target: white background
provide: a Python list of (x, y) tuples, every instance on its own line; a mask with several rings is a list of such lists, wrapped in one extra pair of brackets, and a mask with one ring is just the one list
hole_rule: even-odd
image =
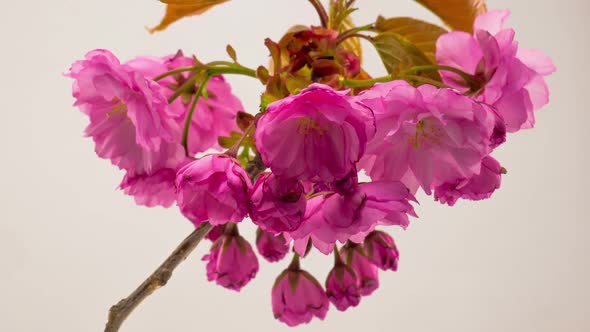
[[(233, 0), (197, 18), (183, 20), (161, 33), (149, 35), (143, 27), (157, 23), (165, 7), (154, 0), (50, 1), (3, 1), (0, 16), (1, 66), (0, 97), (1, 125), (0, 316), (1, 331), (102, 331), (109, 307), (136, 287), (193, 228), (175, 209), (151, 209), (135, 206), (130, 198), (115, 189), (123, 175), (108, 162), (95, 157), (92, 141), (81, 137), (87, 119), (71, 106), (70, 80), (62, 76), (72, 62), (94, 48), (108, 48), (124, 60), (140, 54), (165, 55), (181, 48), (207, 61), (225, 58), (225, 44), (232, 43), (242, 63), (252, 67), (268, 63), (263, 37), (277, 39), (293, 24), (317, 24), (315, 13), (305, 0)], [(553, 102), (538, 114), (536, 129), (515, 134), (495, 155), (508, 170), (502, 189), (490, 200), (477, 203), (463, 202), (451, 209), (420, 196), (419, 217), (407, 231), (392, 230), (401, 251), (400, 271), (381, 274), (381, 288), (356, 308), (343, 313), (331, 309), (325, 322), (315, 320), (297, 331), (590, 331), (590, 259), (588, 204), (587, 196), (589, 152), (588, 107), (589, 87), (588, 3), (584, 0), (549, 0), (527, 1), (489, 0), (489, 8), (512, 8), (511, 22), (522, 45), (541, 49), (553, 58), (559, 71), (549, 79)], [(209, 248), (202, 246), (177, 270), (169, 284), (147, 300), (128, 320), (122, 331), (288, 331), (287, 327), (273, 320), (269, 293), (274, 279), (288, 263), (270, 264), (262, 262), (258, 277), (238, 294), (206, 281), (202, 256)], [(354, 15), (359, 25), (371, 22), (379, 13), (389, 16), (409, 15), (431, 20), (435, 18), (410, 0), (358, 0), (363, 9)], [(250, 111), (255, 111), (262, 87), (250, 79), (231, 77), (234, 90)], [(331, 258), (314, 255), (303, 264), (322, 281), (331, 265)], [(373, 51), (366, 47), (366, 69), (375, 75), (383, 73)], [(242, 234), (253, 240), (254, 228), (243, 227)]]

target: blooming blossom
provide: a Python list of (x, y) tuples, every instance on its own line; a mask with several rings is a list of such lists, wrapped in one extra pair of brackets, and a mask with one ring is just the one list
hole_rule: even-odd
[(269, 105), (267, 110), (257, 122), (256, 139), (256, 146), (265, 164), (280, 178), (295, 179), (318, 182), (330, 182), (347, 176), (364, 153), (367, 141), (374, 135), (374, 120), (370, 111), (346, 95), (347, 91), (341, 92), (320, 84), (313, 84), (296, 95), (290, 96)]
[[(515, 132), (521, 129), (533, 127), (535, 121), (534, 112), (549, 102), (549, 93), (544, 77), (554, 72), (555, 68), (550, 58), (535, 50), (519, 47), (514, 38), (515, 33), (513, 29), (504, 28), (504, 24), (511, 13), (507, 10), (498, 10), (488, 12), (477, 17), (474, 23), (474, 36), (464, 32), (454, 31), (441, 36), (437, 41), (436, 56), (439, 64), (455, 67), (469, 74), (474, 75), (483, 87), (476, 91), (477, 99), (494, 106), (506, 122), (508, 132)], [(448, 71), (441, 71), (444, 82), (462, 91), (466, 91), (473, 87), (466, 87), (456, 74)]]
[(276, 262), (284, 258), (289, 251), (290, 250), (289, 243), (282, 234), (278, 235), (266, 232), (259, 228), (257, 231), (256, 244), (258, 251), (267, 261), (272, 262)]
[(248, 208), (248, 197), (251, 185), (247, 174), (235, 159), (224, 155), (207, 155), (188, 164), (179, 171), (176, 178), (177, 196), (177, 202), (182, 213), (197, 226), (206, 221), (213, 225), (219, 225), (231, 222), (238, 223), (246, 216)]
[(236, 234), (224, 234), (213, 244), (209, 254), (204, 256), (202, 260), (207, 261), (207, 277), (209, 281), (214, 281), (218, 284), (226, 288), (233, 290), (238, 291), (257, 275), (259, 267), (258, 260), (249, 243), (242, 237)]

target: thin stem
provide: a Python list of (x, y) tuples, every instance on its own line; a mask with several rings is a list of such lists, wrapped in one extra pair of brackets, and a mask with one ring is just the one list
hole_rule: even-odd
[(326, 10), (319, 0), (308, 0), (314, 7), (316, 10), (319, 16), (321, 23), (322, 27), (326, 28), (328, 27), (329, 17)]
[(344, 264), (341, 257), (340, 258), (340, 253), (336, 244), (334, 244), (334, 249), (333, 253), (334, 257), (334, 265), (337, 266), (343, 264)]
[(348, 79), (341, 77), (340, 82), (346, 87), (354, 88), (359, 87), (370, 87), (377, 83), (387, 82), (393, 80), (393, 77), (390, 75), (386, 76), (365, 80), (360, 80)]
[(450, 88), (450, 87), (440, 82), (424, 77), (412, 75), (406, 75), (400, 78), (407, 81), (412, 81), (419, 82), (435, 86), (439, 88)]
[(225, 152), (225, 154), (231, 156), (235, 158), (239, 149), (239, 148), (247, 137), (248, 136), (254, 131), (255, 127), (255, 122), (253, 121), (244, 132), (238, 141), (235, 142), (232, 147)]
[(168, 103), (170, 104), (176, 100), (176, 99), (190, 87), (194, 85), (198, 79), (198, 75), (196, 74), (192, 77), (191, 77), (178, 88), (168, 99)]
[(199, 226), (186, 238), (181, 243), (163, 263), (132, 293), (127, 297), (121, 300), (110, 309), (106, 326), (104, 332), (117, 332), (125, 320), (141, 302), (159, 288), (165, 285), (171, 277), (173, 272), (183, 260), (184, 261), (211, 229), (213, 227), (208, 223), (204, 223)]
[(169, 76), (170, 76), (181, 73), (191, 71), (201, 70), (204, 68), (201, 66), (191, 66), (189, 67), (183, 67), (172, 70), (164, 73), (158, 76), (153, 79), (154, 81), (158, 81)]
[(198, 102), (205, 89), (208, 82), (211, 77), (208, 74), (200, 85), (194, 97), (190, 108), (186, 118), (183, 133), (182, 140), (182, 144), (184, 148), (186, 157), (190, 156), (188, 145), (188, 135), (194, 112), (196, 108)]
[(375, 25), (371, 24), (367, 24), (369, 25), (366, 25), (350, 29), (341, 33), (338, 37), (336, 44), (338, 45), (344, 41), (345, 40), (352, 37), (359, 37), (359, 32), (370, 30)]
[(293, 258), (288, 268), (289, 270), (296, 271), (300, 270), (300, 258), (299, 254), (295, 253), (294, 254)]
[(448, 66), (432, 65), (427, 65), (423, 66), (417, 66), (413, 67), (409, 70), (408, 70), (407, 74), (410, 75), (420, 72), (427, 71), (447, 71), (452, 72), (460, 76), (469, 84), (473, 86), (477, 85), (477, 83), (474, 79), (473, 76), (459, 69), (452, 67)]

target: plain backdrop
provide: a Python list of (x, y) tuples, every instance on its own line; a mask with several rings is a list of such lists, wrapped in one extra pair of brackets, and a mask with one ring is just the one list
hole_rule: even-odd
[[(232, 0), (200, 17), (183, 20), (161, 33), (149, 35), (144, 28), (158, 22), (165, 8), (155, 0), (49, 1), (3, 1), (0, 16), (0, 92), (2, 173), (0, 221), (0, 331), (102, 331), (109, 307), (136, 287), (193, 228), (175, 209), (141, 208), (116, 188), (123, 174), (107, 161), (95, 157), (92, 141), (81, 136), (88, 120), (72, 106), (71, 81), (63, 76), (71, 63), (93, 48), (108, 48), (125, 61), (137, 55), (166, 55), (180, 48), (206, 61), (226, 59), (225, 46), (232, 43), (242, 63), (252, 67), (268, 62), (268, 53), (262, 44), (265, 36), (277, 40), (293, 24), (317, 24), (315, 13), (306, 0)], [(381, 288), (355, 308), (344, 313), (331, 309), (325, 321), (315, 320), (297, 331), (535, 331), (590, 331), (590, 232), (587, 194), (589, 154), (589, 85), (588, 2), (584, 0), (548, 0), (528, 1), (488, 0), (489, 8), (512, 8), (511, 26), (515, 27), (521, 45), (541, 49), (552, 57), (559, 71), (548, 79), (552, 95), (551, 104), (537, 114), (537, 128), (509, 136), (509, 142), (494, 154), (508, 170), (502, 188), (489, 201), (460, 203), (452, 209), (420, 195), (419, 218), (405, 231), (391, 229), (401, 251), (400, 271), (381, 273)], [(126, 332), (179, 331), (288, 331), (287, 327), (273, 319), (270, 303), (272, 281), (289, 262), (270, 264), (262, 261), (259, 275), (238, 294), (206, 281), (203, 257), (209, 244), (201, 246), (175, 273), (170, 283), (142, 304), (121, 329)], [(358, 0), (361, 10), (353, 15), (358, 25), (370, 22), (377, 16), (413, 16), (438, 22), (432, 15), (411, 0)], [(230, 77), (234, 90), (249, 111), (255, 111), (262, 87), (251, 79)], [(323, 282), (333, 260), (316, 254), (305, 260), (303, 265)], [(366, 44), (365, 68), (375, 76), (384, 73), (374, 51)], [(247, 226), (241, 232), (253, 241), (254, 228)]]

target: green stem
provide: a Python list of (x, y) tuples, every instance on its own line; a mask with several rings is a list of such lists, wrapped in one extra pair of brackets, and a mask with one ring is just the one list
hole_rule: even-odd
[(409, 70), (408, 70), (407, 74), (410, 75), (420, 72), (427, 71), (448, 71), (457, 74), (462, 78), (469, 84), (473, 86), (477, 85), (477, 83), (473, 77), (473, 76), (459, 69), (452, 67), (448, 66), (432, 65), (426, 65), (422, 66), (417, 66), (413, 67)]
[(296, 271), (300, 270), (300, 258), (299, 254), (295, 253), (294, 254), (293, 258), (288, 268), (289, 270)]
[(439, 88), (450, 88), (450, 87), (440, 82), (424, 77), (412, 75), (406, 75), (400, 78), (407, 81), (412, 81), (419, 82), (435, 86)]
[(386, 76), (365, 80), (361, 80), (347, 79), (343, 77), (340, 78), (340, 82), (346, 87), (354, 88), (359, 87), (370, 87), (377, 83), (387, 82), (393, 80), (393, 77), (390, 75)]
[(175, 69), (164, 73), (154, 78), (153, 80), (156, 81), (160, 80), (169, 76), (189, 71), (193, 71), (205, 69), (201, 66), (192, 66), (190, 67), (184, 67)]
[(255, 128), (255, 123), (254, 120), (244, 132), (238, 141), (229, 149), (225, 152), (225, 154), (235, 158), (239, 149), (239, 148), (243, 142), (246, 138), (248, 136), (252, 133)]
[(200, 85), (194, 97), (190, 108), (186, 118), (183, 133), (182, 140), (182, 144), (184, 148), (186, 156), (190, 157), (188, 145), (188, 136), (191, 123), (194, 111), (201, 96), (205, 90), (207, 84), (211, 76), (207, 75), (203, 81)]
[(347, 39), (353, 37), (359, 37), (358, 33), (360, 32), (369, 30), (373, 28), (375, 26), (372, 24), (368, 24), (366, 25), (350, 29), (341, 33), (338, 38), (336, 42), (337, 46), (338, 45)]

